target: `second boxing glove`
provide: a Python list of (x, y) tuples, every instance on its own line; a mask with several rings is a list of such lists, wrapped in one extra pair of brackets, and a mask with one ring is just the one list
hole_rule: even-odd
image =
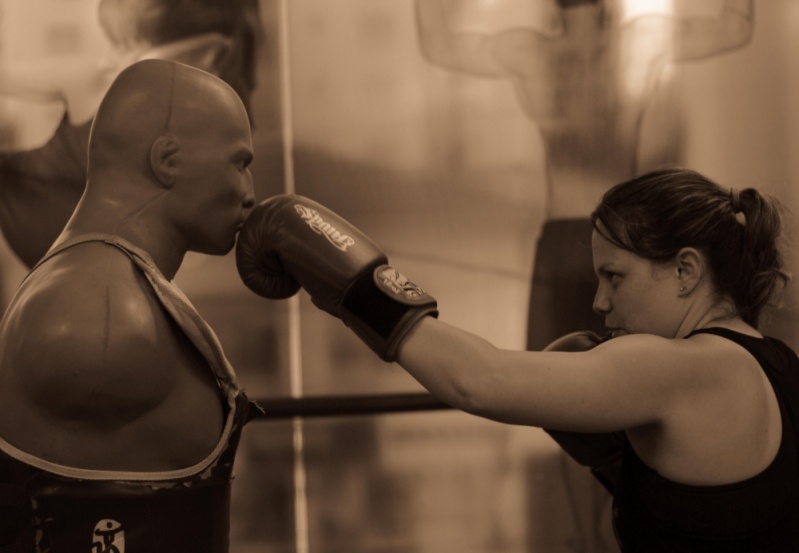
[(295, 194), (283, 194), (269, 198), (256, 207), (245, 222), (239, 236), (236, 251), (237, 268), (244, 284), (257, 294), (274, 299), (290, 297), (301, 287), (307, 291), (315, 305), (342, 320), (362, 340), (385, 361), (394, 361), (400, 342), (422, 317), (438, 315), (436, 300), (387, 264), (387, 257), (370, 239), (341, 217), (313, 200)]
[[(613, 493), (616, 487), (624, 444), (624, 432), (587, 433), (560, 431), (549, 429), (544, 429), (560, 446), (567, 453), (579, 464), (589, 467), (592, 473), (609, 492)], [(546, 347), (543, 351), (580, 352), (590, 350), (606, 340), (595, 333), (590, 331), (578, 331), (566, 335), (555, 340)]]

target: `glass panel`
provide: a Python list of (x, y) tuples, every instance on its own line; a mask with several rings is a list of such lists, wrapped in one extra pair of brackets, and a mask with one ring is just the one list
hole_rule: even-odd
[[(369, 235), (386, 253), (391, 263), (438, 299), (442, 318), (508, 349), (538, 348), (565, 331), (591, 326), (592, 283), (586, 237), (582, 223), (601, 193), (614, 183), (663, 164), (682, 164), (738, 189), (754, 184), (782, 199), (793, 212), (799, 211), (799, 196), (793, 184), (799, 170), (799, 96), (795, 94), (799, 70), (791, 55), (799, 48), (799, 3), (789, 0), (758, 3), (752, 41), (735, 41), (736, 26), (713, 29), (708, 24), (737, 9), (735, 2), (671, 0), (586, 3), (558, 0), (260, 0), (260, 21), (264, 31), (252, 104), (256, 160), (252, 168), (258, 199), (291, 190), (329, 206)], [(463, 551), (490, 553), (616, 551), (610, 528), (608, 494), (540, 429), (502, 425), (450, 410), (413, 413), (258, 421), (246, 427), (237, 461), (231, 520), (231, 551), (323, 553)], [(294, 300), (273, 302), (253, 296), (238, 280), (233, 257), (188, 256), (176, 280), (216, 331), (251, 398), (288, 398), (301, 375), (303, 396), (424, 392), (400, 367), (382, 362), (338, 321), (315, 308), (304, 291)], [(97, 0), (0, 0), (0, 70), (93, 59), (106, 42), (96, 23)], [(0, 149), (21, 151), (37, 147), (49, 139), (64, 114), (62, 105), (41, 105), (20, 94), (0, 97)], [(783, 307), (772, 309), (765, 330), (799, 349), (796, 291), (790, 291)], [(12, 293), (26, 269), (3, 242), (1, 250), (3, 301)], [(469, 50), (458, 57), (456, 43)]]

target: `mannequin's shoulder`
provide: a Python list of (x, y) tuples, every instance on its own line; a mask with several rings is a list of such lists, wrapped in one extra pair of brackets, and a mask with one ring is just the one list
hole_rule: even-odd
[(172, 347), (174, 332), (167, 315), (144, 276), (124, 253), (102, 244), (90, 244), (60, 253), (33, 272), (20, 288), (10, 304), (0, 331), (0, 340), (16, 346), (3, 352), (1, 369), (16, 374), (19, 380), (27, 382), (26, 391), (33, 397), (59, 403), (67, 410), (74, 408), (76, 403), (88, 401), (87, 393), (111, 394), (123, 405), (129, 393), (133, 404), (150, 395), (149, 389), (159, 396), (170, 387), (170, 372), (161, 370), (170, 359), (162, 354), (164, 349)]
[(117, 248), (101, 243), (88, 243), (70, 248), (58, 254), (34, 271), (18, 290), (9, 307), (8, 318), (16, 323), (26, 335), (33, 335), (53, 345), (66, 340), (84, 344), (89, 351), (94, 347), (108, 347), (109, 332), (123, 332), (130, 341), (141, 335), (149, 335), (163, 316), (162, 310), (145, 276), (125, 253)]

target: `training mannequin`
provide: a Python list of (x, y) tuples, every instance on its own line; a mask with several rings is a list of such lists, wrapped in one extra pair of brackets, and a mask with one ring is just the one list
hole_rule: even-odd
[(213, 75), (175, 62), (148, 60), (131, 65), (118, 76), (100, 104), (90, 135), (87, 186), (75, 212), (49, 252), (23, 282), (11, 302), (0, 327), (0, 486), (13, 489), (18, 501), (6, 506), (17, 519), (18, 539), (27, 546), (36, 538), (56, 551), (89, 551), (94, 530), (110, 532), (134, 551), (227, 551), (228, 515), (231, 469), (241, 426), (246, 422), (250, 407), (214, 335), (180, 291), (171, 282), (188, 251), (222, 256), (232, 250), (237, 232), (254, 202), (251, 174), (252, 144), (247, 111), (234, 89)]

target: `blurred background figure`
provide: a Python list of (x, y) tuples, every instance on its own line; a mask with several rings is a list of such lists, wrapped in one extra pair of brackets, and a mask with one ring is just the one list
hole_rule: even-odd
[(43, 255), (69, 218), (83, 190), (86, 176), (86, 148), (92, 117), (108, 86), (120, 71), (135, 61), (150, 58), (170, 59), (200, 68), (221, 77), (234, 88), (249, 108), (256, 81), (257, 56), (262, 33), (260, 24), (258, 0), (99, 0), (96, 15), (106, 41), (105, 48), (98, 49), (96, 59), (81, 58), (73, 63), (57, 57), (42, 61), (0, 65), (0, 94), (61, 107), (60, 121), (44, 143), (29, 149), (0, 152), (0, 227), (11, 249), (26, 266), (32, 266)]
[[(568, 332), (589, 328), (602, 333), (601, 320), (590, 309), (596, 283), (587, 241), (592, 229), (586, 218), (602, 193), (612, 185), (638, 174), (642, 119), (669, 63), (702, 59), (747, 45), (753, 33), (752, 0), (725, 0), (717, 17), (678, 17), (670, 14), (640, 13), (628, 19), (621, 0), (555, 0), (556, 7), (550, 32), (519, 26), (488, 33), (454, 30), (451, 25), (451, 0), (416, 0), (420, 46), (425, 57), (436, 65), (481, 77), (506, 79), (511, 84), (523, 113), (537, 125), (543, 138), (546, 157), (546, 222), (538, 244), (529, 314), (528, 349), (538, 350)], [(662, 162), (675, 163), (677, 140), (672, 121), (664, 120)]]

